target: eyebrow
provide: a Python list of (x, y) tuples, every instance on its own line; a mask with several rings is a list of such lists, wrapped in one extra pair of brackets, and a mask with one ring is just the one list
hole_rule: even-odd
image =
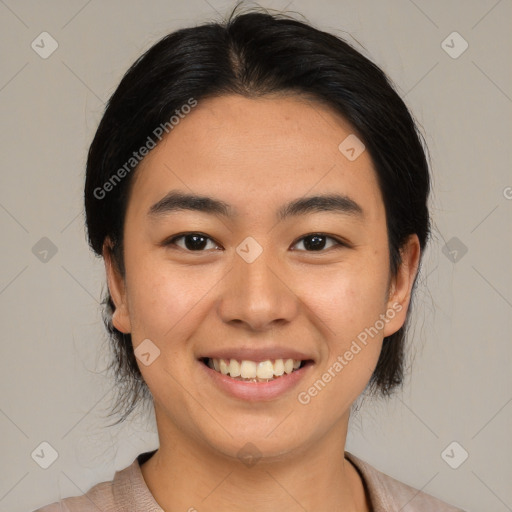
[[(226, 202), (210, 197), (185, 193), (173, 190), (149, 208), (148, 216), (153, 219), (161, 218), (172, 212), (188, 210), (189, 211), (197, 211), (217, 216), (229, 218), (236, 216), (236, 209)], [(303, 215), (315, 212), (332, 212), (360, 218), (364, 217), (364, 210), (358, 203), (346, 195), (336, 194), (329, 194), (325, 195), (318, 195), (300, 198), (287, 203), (278, 210), (276, 216), (279, 222), (289, 217)]]

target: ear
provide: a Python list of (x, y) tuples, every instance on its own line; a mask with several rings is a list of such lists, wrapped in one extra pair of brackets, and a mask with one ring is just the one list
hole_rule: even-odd
[(389, 336), (399, 330), (403, 325), (407, 316), (407, 312), (410, 301), (412, 289), (419, 265), (421, 250), (419, 240), (416, 234), (411, 234), (400, 251), (401, 257), (401, 263), (396, 275), (391, 280), (389, 291), (386, 316), (388, 317), (388, 321), (385, 325), (384, 332), (384, 337)]
[(112, 244), (108, 236), (103, 244), (102, 255), (104, 260), (108, 286), (109, 291), (115, 306), (115, 310), (113, 314), (112, 321), (115, 328), (121, 332), (127, 334), (131, 332), (131, 325), (126, 297), (126, 289), (124, 279), (121, 275), (114, 260), (112, 253)]

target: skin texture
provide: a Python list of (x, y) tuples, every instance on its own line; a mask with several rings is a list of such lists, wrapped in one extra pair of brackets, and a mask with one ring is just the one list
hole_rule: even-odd
[[(166, 510), (231, 511), (237, 510), (280, 511), (366, 511), (370, 509), (358, 472), (343, 456), (351, 406), (366, 386), (377, 363), (383, 338), (397, 331), (404, 322), (420, 254), (418, 238), (413, 234), (403, 249), (401, 267), (395, 279), (391, 277), (384, 206), (369, 153), (365, 150), (355, 161), (349, 161), (337, 146), (355, 130), (331, 109), (297, 96), (268, 96), (254, 100), (234, 95), (205, 99), (142, 161), (134, 178), (124, 228), (126, 278), (118, 274), (105, 243), (104, 256), (109, 286), (116, 308), (113, 323), (121, 332), (130, 333), (135, 347), (148, 338), (160, 349), (160, 355), (149, 367), (137, 362), (153, 396), (161, 448), (142, 468), (143, 476), (158, 503)], [(225, 394), (207, 381), (196, 359), (214, 348), (267, 347), (273, 345), (298, 349), (315, 361), (298, 385), (274, 400), (249, 402)], [(149, 219), (147, 210), (171, 190), (214, 197), (232, 205), (238, 214), (229, 219), (197, 211), (176, 211), (157, 219)], [(334, 193), (347, 195), (363, 207), (364, 217), (330, 212), (312, 212), (277, 222), (275, 213), (284, 203), (306, 196)], [(394, 314), (376, 336), (306, 405), (299, 403), (297, 394), (307, 389), (346, 352), (359, 333), (372, 326), (392, 308)], [(161, 243), (182, 232), (198, 232), (211, 238), (201, 252), (187, 249), (183, 237), (167, 247)], [(256, 260), (248, 264), (235, 250), (247, 236), (253, 237), (264, 250)], [(339, 246), (329, 237), (321, 250), (307, 250), (303, 236), (321, 232), (347, 241), (348, 246)], [(261, 458), (249, 468), (236, 455), (248, 441), (257, 447)]]

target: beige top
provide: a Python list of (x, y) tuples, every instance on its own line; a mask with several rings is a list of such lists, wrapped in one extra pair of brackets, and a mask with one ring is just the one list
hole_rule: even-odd
[[(164, 512), (155, 500), (144, 480), (140, 466), (154, 454), (156, 450), (139, 455), (129, 467), (116, 472), (112, 481), (99, 483), (94, 486), (83, 496), (66, 498), (54, 503), (38, 509), (32, 512)], [(362, 478), (364, 486), (368, 493), (372, 512), (465, 512), (460, 509), (449, 505), (421, 491), (415, 489), (377, 470), (349, 452), (345, 452), (345, 457), (356, 467)]]

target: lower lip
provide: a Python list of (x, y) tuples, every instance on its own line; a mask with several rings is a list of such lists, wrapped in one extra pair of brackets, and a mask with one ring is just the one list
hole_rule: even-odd
[(249, 382), (236, 380), (212, 369), (202, 362), (198, 361), (199, 366), (206, 372), (206, 376), (223, 392), (236, 398), (248, 401), (269, 401), (279, 397), (297, 385), (299, 381), (303, 378), (312, 366), (311, 362), (289, 374), (285, 374), (268, 382)]

